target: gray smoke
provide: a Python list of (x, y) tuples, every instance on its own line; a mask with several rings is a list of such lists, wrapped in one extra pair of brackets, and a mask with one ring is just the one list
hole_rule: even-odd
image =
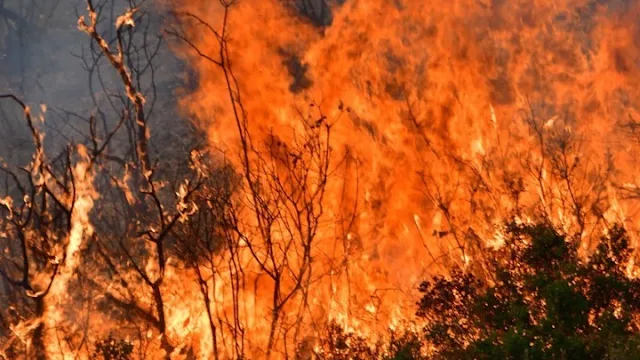
[[(86, 2), (82, 0), (0, 0), (0, 93), (11, 93), (17, 95), (34, 109), (39, 109), (39, 104), (46, 104), (48, 109), (43, 129), (46, 134), (46, 145), (55, 153), (55, 148), (86, 138), (88, 123), (85, 119), (98, 111), (106, 127), (119, 119), (122, 107), (117, 96), (124, 94), (121, 83), (117, 74), (103, 56), (99, 56), (95, 45), (91, 45), (89, 37), (77, 28), (78, 15), (86, 15)], [(133, 65), (143, 66), (151, 55), (153, 68), (149, 68), (137, 79), (151, 109), (150, 126), (157, 143), (181, 141), (187, 138), (186, 134), (191, 128), (187, 121), (177, 116), (174, 89), (181, 87), (184, 65), (171, 53), (162, 36), (162, 28), (166, 14), (150, 1), (136, 1), (142, 5), (132, 42), (145, 51), (140, 51), (131, 60)], [(0, 158), (26, 161), (30, 156), (30, 141), (28, 132), (21, 113), (17, 107), (8, 102), (0, 103)], [(115, 19), (135, 2), (131, 0), (94, 0), (94, 4), (100, 13), (99, 32), (115, 48)], [(126, 30), (125, 37), (130, 35)]]

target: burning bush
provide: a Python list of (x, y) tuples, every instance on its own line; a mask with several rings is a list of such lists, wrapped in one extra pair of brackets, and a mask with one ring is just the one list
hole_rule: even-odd
[(102, 340), (97, 342), (95, 346), (94, 358), (106, 360), (130, 360), (133, 352), (133, 345), (125, 340), (120, 339), (116, 339), (110, 335)]
[(491, 260), (482, 274), (465, 273), (455, 269), (449, 278), (439, 277), (423, 283), (420, 288), (423, 296), (419, 304), (418, 315), (426, 320), (425, 339), (436, 348), (436, 358), (477, 359), (551, 359), (570, 358), (593, 359), (632, 359), (640, 357), (640, 330), (637, 318), (640, 308), (640, 280), (627, 274), (631, 251), (627, 233), (620, 226), (613, 226), (607, 235), (601, 237), (593, 253), (585, 260), (577, 255), (578, 239), (562, 235), (547, 224), (510, 225), (504, 247), (491, 253)]
[[(309, 1), (249, 0), (129, 1), (119, 16), (113, 0), (89, 0), (76, 25), (89, 44), (79, 58), (89, 77), (86, 114), (42, 106), (37, 110), (16, 93), (0, 93), (2, 121), (10, 118), (9, 105), (17, 111), (26, 140), (15, 158), (13, 146), (2, 146), (0, 214), (0, 300), (10, 305), (0, 308), (0, 356), (13, 358), (211, 359), (284, 358), (354, 359), (624, 357), (637, 357), (638, 310), (637, 249), (639, 190), (637, 169), (640, 66), (639, 4), (623, 0), (505, 1)], [(192, 83), (169, 94), (165, 76), (172, 71), (158, 58), (168, 48), (185, 61)], [(19, 128), (13, 117), (1, 129)], [(0, 28), (16, 28), (15, 18)]]

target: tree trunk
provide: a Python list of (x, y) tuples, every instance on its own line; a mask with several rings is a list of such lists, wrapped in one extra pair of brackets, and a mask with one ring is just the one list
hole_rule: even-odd
[(161, 343), (162, 347), (165, 351), (165, 359), (170, 359), (170, 355), (174, 348), (170, 344), (167, 337), (166, 328), (166, 322), (164, 309), (164, 305), (162, 295), (160, 288), (160, 283), (156, 283), (152, 285), (154, 300), (158, 317), (158, 329), (162, 336)]
[(36, 315), (39, 319), (39, 323), (35, 329), (33, 333), (32, 343), (33, 347), (34, 359), (39, 360), (47, 360), (46, 346), (45, 341), (45, 333), (44, 314), (45, 306), (44, 301), (42, 297), (35, 298), (36, 306)]

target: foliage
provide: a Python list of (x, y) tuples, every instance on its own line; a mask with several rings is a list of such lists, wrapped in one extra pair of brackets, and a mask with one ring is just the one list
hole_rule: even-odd
[[(405, 360), (422, 359), (421, 355), (422, 341), (418, 334), (408, 331), (399, 332), (395, 331), (390, 331), (386, 337), (386, 341), (379, 341), (376, 343), (371, 343), (369, 339), (365, 337), (346, 330), (338, 324), (331, 322), (327, 327), (316, 350), (314, 351), (315, 359), (324, 360), (362, 360), (373, 359), (396, 360)], [(301, 355), (300, 350), (298, 353), (298, 359), (304, 359), (307, 357)]]
[(489, 276), (482, 277), (456, 269), (449, 278), (437, 277), (420, 285), (422, 296), (417, 314), (426, 321), (425, 338), (435, 349), (434, 358), (479, 359), (640, 359), (640, 334), (636, 316), (640, 306), (640, 280), (628, 277), (625, 271), (631, 258), (628, 236), (623, 228), (614, 225), (599, 241), (589, 257), (583, 260), (576, 251), (580, 239), (567, 237), (546, 224), (530, 225), (510, 224), (507, 229), (507, 239), (504, 246), (487, 257), (493, 259), (487, 266)]
[(126, 340), (118, 339), (114, 338), (111, 334), (109, 336), (101, 340), (96, 343), (93, 358), (99, 359), (110, 360), (130, 360), (133, 352), (134, 346)]

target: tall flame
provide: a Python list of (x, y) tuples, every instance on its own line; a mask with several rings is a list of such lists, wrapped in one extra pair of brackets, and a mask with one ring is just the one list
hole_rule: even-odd
[[(316, 113), (308, 105), (314, 102), (329, 119), (336, 120), (332, 127), (332, 174), (324, 204), (328, 210), (313, 250), (314, 272), (328, 274), (312, 285), (307, 326), (323, 319), (333, 319), (364, 333), (373, 333), (412, 316), (412, 289), (426, 274), (441, 271), (443, 263), (471, 266), (486, 246), (501, 246), (501, 222), (513, 216), (525, 220), (545, 214), (568, 231), (580, 231), (585, 239), (599, 235), (606, 222), (623, 220), (630, 230), (637, 230), (637, 219), (628, 216), (631, 205), (619, 198), (619, 184), (635, 181), (637, 142), (626, 133), (637, 117), (640, 61), (640, 29), (637, 24), (640, 6), (631, 1), (545, 0), (493, 1), (352, 0), (334, 3), (331, 25), (318, 29), (294, 11), (290, 1), (239, 1), (226, 16), (218, 2), (191, 0), (179, 5), (181, 11), (193, 13), (218, 30), (224, 22), (231, 69), (237, 79), (252, 140), (266, 145), (273, 134), (290, 145), (305, 116)], [(180, 101), (183, 109), (200, 120), (209, 131), (212, 147), (223, 149), (239, 168), (240, 137), (230, 106), (227, 85), (219, 67), (187, 46), (178, 48), (198, 74), (198, 88)], [(271, 306), (251, 289), (245, 289), (244, 302), (250, 302), (245, 326), (255, 352), (265, 347), (265, 326)], [(190, 29), (193, 45), (214, 59), (220, 46), (217, 38), (195, 24)], [(242, 260), (258, 274), (262, 272), (246, 253)], [(226, 296), (216, 306), (231, 307)], [(222, 282), (216, 293), (228, 292)]]
[(60, 265), (59, 273), (53, 283), (45, 300), (45, 311), (42, 319), (47, 329), (47, 351), (50, 358), (65, 358), (65, 354), (72, 354), (73, 352), (57, 339), (56, 329), (60, 323), (66, 320), (65, 311), (74, 301), (69, 295), (68, 285), (81, 261), (80, 252), (84, 241), (93, 234), (93, 229), (89, 215), (93, 207), (93, 203), (97, 195), (93, 186), (93, 175), (86, 147), (80, 145), (77, 150), (81, 158), (73, 169), (74, 193), (67, 197), (67, 205), (71, 210), (71, 225), (63, 257), (64, 261)]
[[(468, 0), (446, 1), (404, 0), (184, 0), (175, 6), (187, 34), (174, 48), (198, 74), (196, 88), (179, 99), (180, 108), (207, 131), (211, 149), (219, 150), (244, 181), (223, 210), (207, 204), (228, 221), (218, 230), (223, 236), (201, 268), (165, 250), (174, 239), (141, 239), (140, 265), (120, 273), (120, 284), (109, 275), (95, 280), (117, 299), (120, 290), (140, 302), (131, 306), (151, 323), (140, 327), (147, 357), (208, 358), (216, 351), (220, 358), (312, 357), (319, 335), (332, 320), (348, 331), (373, 340), (390, 330), (420, 328), (415, 322), (416, 285), (426, 277), (455, 267), (481, 273), (486, 249), (505, 246), (504, 221), (526, 223), (548, 218), (559, 229), (582, 236), (581, 253), (589, 254), (593, 238), (601, 236), (613, 222), (623, 222), (637, 248), (639, 182), (638, 173), (640, 82), (640, 3), (627, 0)], [(73, 172), (73, 193), (56, 194), (72, 212), (68, 238), (58, 250), (60, 269), (48, 293), (42, 318), (13, 327), (20, 336), (44, 323), (49, 358), (88, 358), (89, 350), (78, 352), (57, 339), (56, 327), (70, 315), (65, 308), (74, 302), (67, 293), (81, 261), (81, 251), (94, 230), (89, 216), (96, 198), (92, 158), (81, 145)], [(189, 180), (175, 186), (177, 201), (169, 208), (155, 198), (161, 217), (176, 215), (171, 224), (184, 224), (201, 209), (191, 199)], [(36, 184), (59, 181), (44, 173), (43, 139), (34, 131), (38, 144), (31, 176)], [(138, 190), (126, 186), (137, 181), (125, 168), (122, 180), (114, 179), (133, 209)], [(129, 96), (142, 115), (144, 103), (121, 67)], [(133, 25), (135, 10), (130, 10), (115, 22), (118, 29)], [(97, 326), (117, 330), (116, 319), (106, 319)], [(637, 276), (635, 257), (627, 269), (629, 276)], [(12, 209), (12, 198), (0, 199), (0, 207)], [(154, 186), (149, 170), (144, 165), (142, 176)], [(146, 282), (139, 290), (135, 286), (142, 276)], [(146, 124), (138, 123), (148, 140)], [(111, 62), (122, 66), (121, 56)]]

